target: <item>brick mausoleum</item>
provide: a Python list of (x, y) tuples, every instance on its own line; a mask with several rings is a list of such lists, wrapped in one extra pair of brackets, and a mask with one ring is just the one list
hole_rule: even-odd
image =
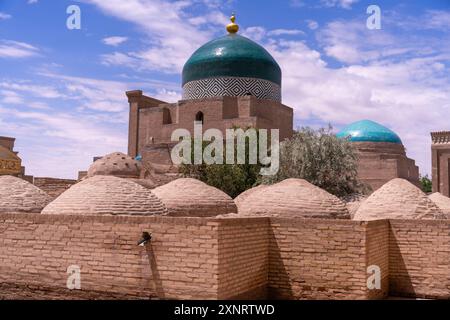
[[(0, 159), (4, 171), (0, 173), (0, 299), (350, 299), (383, 299), (391, 297), (450, 299), (450, 200), (448, 196), (448, 134), (433, 134), (433, 180), (436, 194), (427, 195), (417, 187), (418, 169), (413, 161), (407, 157), (401, 140), (394, 132), (376, 123), (365, 121), (350, 125), (337, 135), (354, 142), (360, 154), (360, 178), (372, 186), (374, 192), (366, 199), (347, 203), (304, 180), (288, 179), (270, 186), (258, 186), (233, 199), (223, 192), (195, 179), (179, 178), (169, 158), (171, 130), (182, 128), (192, 130), (194, 120), (203, 122), (205, 128), (225, 129), (236, 125), (281, 129), (280, 137), (289, 138), (292, 134), (293, 110), (281, 104), (281, 70), (267, 51), (255, 43), (236, 34), (238, 27), (234, 22), (228, 26), (229, 35), (206, 44), (191, 57), (183, 72), (184, 100), (172, 105), (144, 96), (141, 91), (127, 92), (130, 106), (129, 155), (115, 152), (96, 160), (77, 183), (44, 178), (22, 179), (23, 170), (9, 138), (0, 144)], [(71, 267), (80, 271), (80, 287), (70, 289)], [(379, 270), (380, 286), (369, 286), (372, 270)]]

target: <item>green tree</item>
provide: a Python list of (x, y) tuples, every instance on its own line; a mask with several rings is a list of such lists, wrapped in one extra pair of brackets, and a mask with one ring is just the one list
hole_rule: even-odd
[(339, 139), (332, 132), (331, 125), (326, 129), (313, 130), (307, 127), (295, 132), (292, 138), (281, 143), (280, 150), (280, 169), (276, 175), (272, 176), (262, 177), (262, 183), (267, 184), (272, 184), (290, 178), (295, 178), (304, 179), (317, 186), (326, 190), (332, 194), (341, 197), (357, 193), (364, 193), (368, 191), (368, 187), (361, 184), (357, 177), (358, 159), (357, 152), (349, 141), (345, 139)]
[(432, 191), (432, 180), (428, 177), (430, 176), (426, 175), (420, 177), (420, 181), (422, 188), (423, 192), (427, 193), (431, 193)]
[[(259, 173), (262, 166), (259, 164), (249, 164), (249, 141), (248, 137), (245, 141), (246, 145), (245, 152), (245, 164), (225, 164), (226, 152), (226, 146), (224, 146), (224, 164), (210, 164), (212, 165), (202, 164), (197, 165), (191, 164), (182, 164), (180, 167), (180, 173), (185, 177), (190, 177), (198, 179), (209, 185), (217, 188), (227, 193), (230, 197), (234, 198), (243, 192), (257, 185), (259, 177)], [(237, 163), (237, 143), (234, 143), (234, 147), (235, 163)], [(203, 142), (203, 150), (210, 144), (207, 142)], [(194, 159), (193, 151), (192, 149), (192, 159)]]

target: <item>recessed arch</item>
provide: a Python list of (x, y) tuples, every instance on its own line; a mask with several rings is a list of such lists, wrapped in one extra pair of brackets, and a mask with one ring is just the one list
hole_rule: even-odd
[(195, 117), (195, 121), (197, 122), (201, 122), (203, 125), (204, 121), (204, 116), (203, 112), (199, 111), (196, 115)]
[(167, 108), (163, 108), (163, 124), (166, 125), (168, 124), (172, 124), (171, 114), (169, 109)]

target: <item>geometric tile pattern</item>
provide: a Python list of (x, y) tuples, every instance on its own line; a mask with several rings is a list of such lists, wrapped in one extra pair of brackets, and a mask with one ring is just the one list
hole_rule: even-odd
[(281, 103), (281, 87), (273, 82), (265, 80), (252, 78), (232, 77), (220, 77), (218, 78), (211, 78), (188, 82), (183, 87), (183, 100), (187, 100), (227, 96), (244, 96), (251, 95), (261, 99), (273, 100)]

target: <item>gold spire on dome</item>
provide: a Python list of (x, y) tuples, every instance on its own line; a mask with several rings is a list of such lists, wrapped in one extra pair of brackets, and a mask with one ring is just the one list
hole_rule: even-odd
[(231, 34), (236, 34), (239, 30), (239, 25), (238, 25), (235, 23), (236, 19), (236, 15), (233, 13), (230, 19), (231, 21), (231, 23), (227, 25), (226, 30)]

